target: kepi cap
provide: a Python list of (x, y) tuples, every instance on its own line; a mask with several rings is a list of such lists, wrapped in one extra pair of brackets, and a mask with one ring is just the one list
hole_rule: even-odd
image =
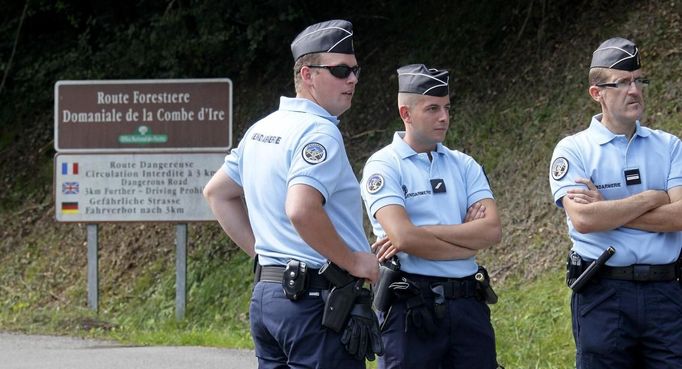
[(434, 96), (449, 96), (449, 74), (447, 70), (440, 70), (433, 68), (428, 68), (422, 64), (412, 64), (401, 67), (397, 71), (398, 75), (399, 93), (410, 93)]
[(349, 21), (341, 20), (331, 20), (311, 25), (305, 29), (295, 38), (291, 44), (291, 49), (294, 60), (298, 60), (302, 56), (313, 53), (331, 53), (354, 54), (352, 25)]
[(641, 68), (639, 51), (635, 43), (624, 38), (618, 37), (614, 37), (603, 42), (593, 53), (592, 60), (590, 68), (603, 68), (616, 69), (628, 71), (633, 71)]

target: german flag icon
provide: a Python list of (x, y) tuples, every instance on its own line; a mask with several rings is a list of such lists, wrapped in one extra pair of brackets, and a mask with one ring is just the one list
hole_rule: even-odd
[(79, 212), (78, 206), (78, 202), (62, 202), (61, 205), (61, 210), (63, 214), (78, 214)]

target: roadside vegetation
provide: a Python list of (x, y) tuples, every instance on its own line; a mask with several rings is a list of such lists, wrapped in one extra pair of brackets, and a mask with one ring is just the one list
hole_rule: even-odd
[(646, 125), (682, 135), (682, 1), (547, 1), (543, 0), (442, 2), (382, 1), (336, 5), (305, 1), (290, 4), (271, 2), (125, 1), (107, 4), (35, 0), (19, 3), (0, 0), (0, 77), (0, 180), (3, 186), (0, 197), (0, 330), (110, 338), (133, 344), (199, 345), (249, 348), (248, 307), (252, 277), (250, 261), (223, 235), (216, 223), (198, 223), (189, 225), (187, 304), (185, 320), (175, 321), (174, 224), (100, 224), (100, 312), (87, 309), (86, 236), (84, 224), (55, 223), (53, 193), (53, 86), (57, 80), (230, 77), (234, 83), (234, 135), (238, 140), (250, 123), (274, 109), (280, 96), (293, 94), (288, 46), (292, 36), (306, 25), (321, 19), (344, 18), (354, 21), (358, 58), (364, 69), (352, 109), (343, 117), (341, 127), (358, 177), (366, 157), (390, 141), (393, 131), (402, 127), (395, 108), (396, 67), (409, 63), (423, 63), (450, 69), (453, 89), (451, 128), (447, 144), (473, 155), (486, 168), (503, 220), (503, 241), (478, 258), (490, 270), (500, 302), (492, 308), (501, 364), (509, 368), (572, 368), (574, 351), (568, 306), (570, 295), (563, 282), (563, 266), (569, 245), (563, 213), (553, 205), (546, 176), (552, 149), (560, 138), (584, 128), (599, 108), (587, 97), (587, 71), (592, 50), (604, 39), (617, 35), (635, 40), (642, 48), (642, 63), (652, 83), (646, 97)]

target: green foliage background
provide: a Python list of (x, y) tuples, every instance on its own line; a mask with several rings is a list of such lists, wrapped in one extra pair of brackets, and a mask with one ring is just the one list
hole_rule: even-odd
[(190, 224), (187, 319), (177, 323), (174, 318), (174, 230), (171, 224), (106, 224), (100, 226), (100, 313), (95, 315), (86, 308), (86, 253), (84, 225), (55, 223), (52, 192), (53, 160), (53, 87), (57, 80), (229, 77), (234, 83), (235, 136), (239, 139), (250, 124), (275, 108), (280, 95), (293, 96), (289, 43), (296, 33), (312, 22), (335, 18), (351, 19), (356, 32), (355, 47), (363, 72), (351, 110), (342, 117), (341, 129), (358, 176), (366, 157), (387, 143), (401, 124), (395, 108), (396, 68), (407, 63), (422, 63), (451, 70), (453, 114), (447, 145), (469, 153), (486, 167), (503, 218), (503, 241), (479, 257), (491, 271), (502, 299), (492, 308), (502, 363), (509, 368), (571, 368), (573, 351), (568, 312), (568, 292), (561, 282), (561, 268), (568, 245), (563, 214), (553, 206), (547, 182), (548, 161), (556, 141), (585, 127), (598, 108), (587, 96), (587, 72), (592, 50), (604, 39), (617, 35), (633, 39), (641, 46), (643, 65), (654, 83), (648, 93), (646, 124), (680, 135), (682, 85), (680, 56), (682, 1), (615, 1), (561, 0), (417, 1), (397, 0), (326, 2), (147, 0), (109, 2), (31, 0), (19, 2), (0, 0), (0, 149), (2, 191), (0, 195), (0, 329), (115, 337), (133, 343), (196, 344), (249, 347), (247, 310), (251, 277), (249, 262), (214, 224)]

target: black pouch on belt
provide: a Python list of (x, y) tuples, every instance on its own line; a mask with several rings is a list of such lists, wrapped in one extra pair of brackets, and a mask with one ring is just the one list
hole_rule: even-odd
[(579, 254), (573, 251), (570, 251), (567, 259), (566, 272), (566, 283), (569, 288), (582, 273), (584, 269), (583, 261)]
[(480, 266), (478, 270), (474, 277), (478, 283), (477, 285), (480, 290), (480, 294), (484, 302), (488, 304), (493, 304), (497, 303), (498, 299), (497, 295), (492, 288), (490, 282), (490, 278), (487, 271), (484, 267)]
[(299, 299), (307, 289), (306, 279), (307, 269), (305, 263), (297, 260), (289, 260), (283, 273), (282, 284), (285, 295), (288, 299), (294, 301)]

